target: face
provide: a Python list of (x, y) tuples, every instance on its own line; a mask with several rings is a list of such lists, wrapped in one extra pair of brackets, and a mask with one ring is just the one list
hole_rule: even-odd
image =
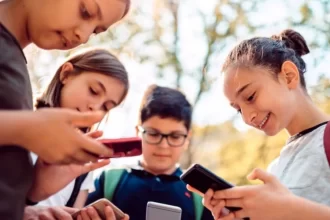
[(30, 40), (38, 46), (44, 49), (70, 49), (87, 42), (89, 38), (92, 34), (98, 34), (107, 30), (110, 26), (118, 21), (123, 17), (126, 6), (126, 3), (122, 0), (75, 0), (71, 1), (65, 0), (34, 0), (26, 2), (28, 13), (27, 26)]
[(118, 80), (101, 73), (95, 72), (84, 72), (77, 75), (66, 76), (62, 81), (64, 85), (61, 91), (61, 95), (60, 104), (62, 108), (68, 108), (80, 111), (80, 112), (103, 110), (101, 111), (107, 112), (118, 105), (124, 93), (125, 88), (123, 84)]
[[(161, 118), (158, 116), (153, 116), (143, 123), (141, 127), (147, 132), (139, 134), (142, 135), (143, 162), (146, 169), (156, 174), (171, 174), (175, 169), (176, 164), (179, 160), (182, 154), (187, 148), (189, 144), (190, 135), (184, 125), (184, 122), (169, 118)], [(182, 146), (172, 147), (170, 146), (165, 138), (158, 144), (151, 144), (147, 142), (147, 135), (152, 139), (160, 133), (165, 134), (171, 134), (171, 137), (167, 137), (174, 141), (179, 138), (183, 135), (188, 135), (184, 142)]]
[(293, 117), (296, 107), (295, 102), (296, 102), (294, 90), (296, 89), (297, 83), (284, 72), (279, 73), (277, 80), (275, 75), (267, 70), (260, 68), (233, 68), (226, 71), (224, 77), (224, 93), (231, 104), (241, 115), (246, 124), (247, 124), (265, 132), (266, 134), (271, 136), (276, 134), (283, 129), (288, 127)]

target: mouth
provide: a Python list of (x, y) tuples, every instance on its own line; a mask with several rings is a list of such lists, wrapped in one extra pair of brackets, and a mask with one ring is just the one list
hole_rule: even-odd
[(156, 157), (163, 158), (167, 158), (172, 157), (170, 155), (160, 154), (152, 154)]
[(72, 43), (65, 37), (60, 33), (59, 33), (62, 43), (65, 48), (71, 48), (72, 47)]
[(263, 129), (268, 121), (270, 116), (270, 114), (269, 112), (259, 125), (258, 127), (259, 129)]

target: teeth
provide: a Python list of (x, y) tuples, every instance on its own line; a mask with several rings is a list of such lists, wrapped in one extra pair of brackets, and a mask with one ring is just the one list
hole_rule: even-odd
[(265, 123), (269, 117), (270, 115), (270, 113), (267, 114), (267, 115), (260, 124), (259, 127), (260, 128), (262, 128)]

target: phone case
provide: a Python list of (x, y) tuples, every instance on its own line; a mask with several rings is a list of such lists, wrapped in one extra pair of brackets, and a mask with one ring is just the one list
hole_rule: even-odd
[(109, 139), (100, 139), (99, 141), (103, 144), (110, 148), (114, 151), (114, 155), (111, 157), (114, 158), (127, 157), (138, 156), (142, 154), (142, 142), (140, 138), (138, 137), (133, 137), (129, 138)]
[(146, 220), (181, 220), (182, 209), (179, 207), (165, 204), (153, 202), (148, 202), (147, 205), (146, 216)]
[[(104, 210), (106, 206), (110, 206), (112, 208), (115, 215), (116, 220), (120, 220), (124, 218), (125, 216), (125, 215), (121, 210), (108, 200), (103, 198), (98, 200), (93, 203), (92, 203), (85, 207), (86, 208), (92, 206), (93, 206), (102, 220), (106, 220), (106, 217), (104, 213)], [(77, 213), (72, 214), (72, 218), (75, 219), (76, 219), (78, 215), (79, 215), (81, 211), (75, 212)]]

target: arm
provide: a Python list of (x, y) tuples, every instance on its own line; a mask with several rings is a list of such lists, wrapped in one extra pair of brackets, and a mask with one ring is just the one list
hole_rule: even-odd
[(80, 191), (77, 197), (73, 207), (75, 208), (79, 208), (79, 209), (84, 207), (88, 197), (88, 190), (80, 190)]
[[(81, 113), (76, 111), (65, 109), (45, 109), (36, 112), (30, 111), (0, 111), (0, 146), (9, 145), (17, 145), (35, 153), (47, 163), (84, 163), (92, 161), (94, 162), (98, 160), (100, 156), (108, 157), (112, 157), (112, 151), (97, 141), (78, 132), (76, 127), (89, 127), (103, 118), (104, 113), (100, 112), (91, 112)], [(51, 147), (44, 147), (46, 146), (53, 146)]]

